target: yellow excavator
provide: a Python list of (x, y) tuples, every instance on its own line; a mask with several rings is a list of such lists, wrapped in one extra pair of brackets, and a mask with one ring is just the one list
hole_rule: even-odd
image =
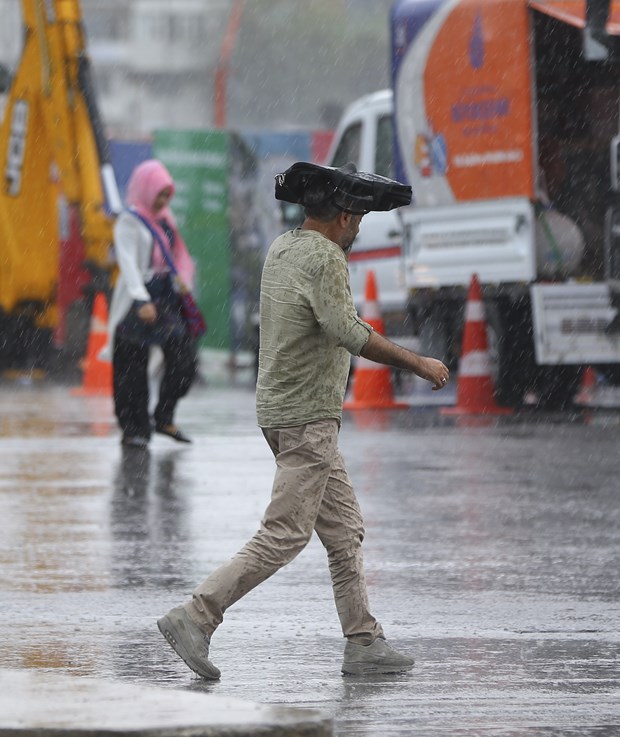
[(0, 169), (2, 173), (0, 192), (0, 369), (13, 366), (20, 362), (40, 363), (59, 320), (58, 288), (60, 277), (59, 203), (63, 201), (75, 211), (83, 244), (83, 261), (98, 284), (105, 284), (111, 272), (111, 250), (113, 218), (121, 206), (114, 176), (107, 154), (107, 145), (93, 90), (92, 78), (79, 0), (22, 0), (23, 47), (20, 61), (6, 89), (6, 102), (0, 130)]

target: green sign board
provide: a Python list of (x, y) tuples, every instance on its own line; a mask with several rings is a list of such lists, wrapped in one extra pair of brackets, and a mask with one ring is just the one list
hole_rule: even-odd
[(228, 204), (229, 159), (227, 134), (219, 131), (182, 131), (162, 130), (155, 133), (153, 154), (166, 165), (175, 181), (176, 191), (171, 207), (178, 221), (179, 228), (196, 263), (195, 296), (208, 321), (209, 332), (201, 341), (203, 345), (225, 349), (230, 349), (230, 301), (231, 279)]

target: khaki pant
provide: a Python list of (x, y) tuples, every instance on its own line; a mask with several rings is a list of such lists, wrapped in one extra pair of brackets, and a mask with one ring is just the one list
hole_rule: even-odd
[(277, 467), (270, 503), (266, 511), (259, 530), (233, 558), (214, 572), (194, 592), (192, 601), (185, 606), (190, 617), (211, 635), (220, 623), (227, 608), (296, 557), (306, 546), (315, 530), (326, 549), (337, 611), (344, 636), (367, 643), (383, 635), (381, 626), (369, 612), (361, 547), (364, 531), (361, 513), (338, 446), (338, 424), (336, 420), (322, 420), (295, 427), (263, 430), (264, 435), (275, 456)]

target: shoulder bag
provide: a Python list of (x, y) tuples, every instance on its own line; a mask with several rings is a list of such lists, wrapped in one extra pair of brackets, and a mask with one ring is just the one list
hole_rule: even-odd
[(196, 339), (206, 334), (208, 328), (206, 320), (200, 310), (190, 290), (181, 280), (173, 260), (159, 233), (155, 230), (146, 218), (136, 211), (130, 208), (129, 212), (141, 221), (147, 228), (160, 248), (163, 257), (174, 278), (173, 281), (177, 289), (177, 293), (181, 303), (182, 312), (186, 320), (189, 332), (192, 337)]

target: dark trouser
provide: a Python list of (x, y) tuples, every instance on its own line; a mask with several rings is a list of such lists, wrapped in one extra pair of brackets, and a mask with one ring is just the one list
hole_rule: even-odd
[[(149, 385), (147, 371), (150, 346), (126, 341), (117, 333), (115, 337), (113, 360), (113, 384), (115, 412), (124, 436), (137, 436), (150, 439), (151, 431), (151, 423), (149, 415)], [(161, 347), (164, 354), (164, 372), (160, 388), (158, 402), (154, 414), (155, 425), (173, 425), (174, 412), (179, 399), (189, 391), (195, 375), (197, 366), (196, 354), (193, 340), (188, 336), (170, 337)]]

